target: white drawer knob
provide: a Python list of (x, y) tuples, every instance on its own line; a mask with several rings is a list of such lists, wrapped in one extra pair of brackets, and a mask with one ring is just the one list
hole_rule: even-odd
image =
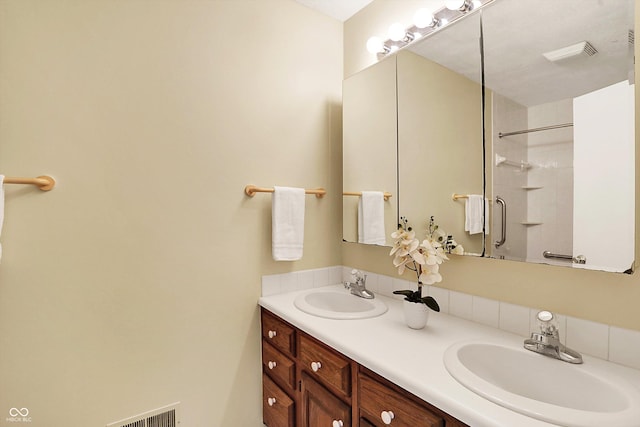
[(343, 427), (344, 424), (342, 420), (333, 420), (332, 425), (332, 427)]
[(267, 402), (269, 406), (273, 406), (276, 402), (276, 399), (272, 397), (269, 397), (267, 400)]
[(395, 417), (394, 413), (391, 411), (382, 411), (381, 416), (381, 418), (384, 424), (386, 425), (390, 425), (392, 421)]
[(311, 369), (314, 371), (312, 372), (317, 372), (322, 366), (321, 362), (312, 362), (311, 365)]
[(271, 371), (272, 370), (277, 366), (277, 363), (274, 361), (269, 361), (268, 363), (268, 367)]
[(277, 335), (277, 332), (274, 330), (269, 330), (268, 332), (268, 336), (271, 340), (272, 339)]

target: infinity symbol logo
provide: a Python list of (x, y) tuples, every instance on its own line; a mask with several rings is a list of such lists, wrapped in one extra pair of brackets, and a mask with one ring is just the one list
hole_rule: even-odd
[(28, 416), (29, 412), (28, 408), (23, 408), (19, 409), (14, 407), (10, 409), (9, 414), (11, 417), (15, 417), (20, 416), (24, 417)]

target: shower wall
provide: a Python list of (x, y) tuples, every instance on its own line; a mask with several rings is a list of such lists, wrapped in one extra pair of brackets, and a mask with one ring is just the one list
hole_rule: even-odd
[[(573, 131), (571, 127), (516, 135), (499, 138), (498, 134), (572, 122), (573, 111), (571, 99), (532, 107), (523, 106), (497, 94), (493, 94), (493, 164), (491, 240), (492, 257), (563, 265), (567, 262), (543, 258), (542, 253), (547, 250), (559, 254), (572, 254), (573, 182)], [(494, 244), (502, 235), (502, 217), (500, 207), (495, 201), (496, 196), (502, 197), (507, 203), (506, 243), (497, 249)], [(496, 156), (501, 156), (513, 163), (526, 162), (532, 166), (527, 169), (503, 163), (496, 166)]]
[[(527, 225), (527, 261), (544, 262), (551, 264), (568, 265), (567, 261), (546, 259), (542, 255), (544, 251), (569, 255), (573, 255), (573, 127), (528, 133), (528, 159), (533, 166), (527, 174), (527, 196), (528, 200), (527, 221), (538, 225)], [(569, 99), (528, 108), (529, 129), (573, 122), (573, 100)]]
[[(494, 92), (493, 97), (493, 151), (492, 155), (493, 173), (491, 213), (491, 240), (487, 247), (493, 257), (517, 260), (525, 260), (527, 255), (527, 230), (519, 223), (526, 217), (527, 207), (527, 195), (523, 188), (527, 183), (527, 173), (518, 167), (504, 165), (496, 166), (496, 155), (504, 157), (512, 161), (527, 161), (527, 134), (499, 138), (498, 133), (527, 129), (528, 125), (528, 116), (526, 107), (516, 103)], [(503, 198), (507, 205), (506, 242), (497, 249), (493, 243), (502, 237), (502, 223), (501, 206), (496, 203), (496, 196)]]

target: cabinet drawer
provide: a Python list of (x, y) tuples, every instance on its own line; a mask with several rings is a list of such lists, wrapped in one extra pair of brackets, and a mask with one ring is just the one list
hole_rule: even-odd
[(291, 389), (295, 389), (295, 363), (279, 351), (269, 344), (263, 339), (262, 348), (262, 362), (264, 371), (273, 379), (284, 387), (285, 385)]
[(268, 427), (295, 427), (295, 405), (293, 400), (289, 398), (287, 394), (283, 391), (265, 374), (263, 374), (263, 422)]
[(391, 389), (375, 380), (365, 375), (360, 375), (359, 380), (360, 404), (360, 414), (372, 424), (377, 427), (383, 427), (387, 426), (398, 427), (440, 427), (444, 426), (444, 419), (430, 411), (426, 408), (411, 401), (405, 396), (395, 390)]
[(288, 356), (295, 357), (295, 329), (273, 315), (262, 309), (262, 335), (265, 340), (277, 348)]
[(300, 337), (299, 360), (303, 369), (313, 374), (324, 384), (331, 387), (346, 396), (351, 396), (351, 370), (350, 361), (346, 358), (333, 350), (318, 343), (305, 335), (301, 334)]

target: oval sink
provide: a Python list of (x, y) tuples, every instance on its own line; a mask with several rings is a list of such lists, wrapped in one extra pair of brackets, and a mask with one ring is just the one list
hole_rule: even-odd
[(502, 406), (538, 419), (566, 426), (586, 427), (610, 425), (636, 427), (640, 419), (640, 391), (625, 380), (588, 364), (574, 365), (520, 348), (486, 343), (457, 343), (445, 351), (444, 360), (447, 370), (460, 383), (481, 396)]
[(328, 290), (314, 290), (301, 294), (294, 299), (294, 305), (302, 311), (315, 316), (333, 319), (358, 319), (369, 318), (381, 315), (387, 311), (387, 307), (385, 303), (376, 298), (372, 299), (365, 299), (351, 294), (345, 290), (344, 292)]

